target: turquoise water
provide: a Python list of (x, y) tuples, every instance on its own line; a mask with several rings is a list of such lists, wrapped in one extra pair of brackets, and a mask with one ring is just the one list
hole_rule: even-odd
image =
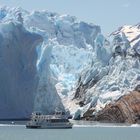
[(0, 140), (140, 140), (140, 126), (135, 125), (131, 126), (119, 126), (103, 124), (90, 124), (76, 123), (72, 129), (27, 129), (26, 130), (25, 125), (13, 125), (1, 124), (0, 127)]

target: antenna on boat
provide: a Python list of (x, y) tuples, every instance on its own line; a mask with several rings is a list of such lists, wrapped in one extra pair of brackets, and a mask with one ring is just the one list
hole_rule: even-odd
[(55, 115), (62, 115), (63, 111), (62, 113), (62, 109), (61, 111), (57, 106), (55, 109)]

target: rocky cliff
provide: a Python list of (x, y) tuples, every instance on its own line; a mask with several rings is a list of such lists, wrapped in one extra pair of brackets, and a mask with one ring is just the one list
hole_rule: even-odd
[(121, 98), (114, 103), (113, 103), (106, 105), (104, 109), (97, 114), (93, 120), (104, 122), (119, 123), (140, 123), (140, 91), (134, 91), (132, 92), (131, 92), (127, 95), (122, 96)]

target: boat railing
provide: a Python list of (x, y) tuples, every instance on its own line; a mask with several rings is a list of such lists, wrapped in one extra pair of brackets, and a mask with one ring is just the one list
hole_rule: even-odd
[(66, 119), (67, 118), (66, 115), (57, 115), (59, 114), (51, 115), (38, 115), (34, 114), (34, 116), (33, 114), (31, 118), (34, 119), (43, 119), (41, 120), (46, 119), (60, 119), (58, 118)]

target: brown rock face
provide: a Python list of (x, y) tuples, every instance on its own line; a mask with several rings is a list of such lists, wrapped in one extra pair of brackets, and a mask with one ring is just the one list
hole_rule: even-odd
[(138, 91), (135, 91), (131, 92), (129, 93), (131, 94), (125, 95), (119, 99), (116, 103), (107, 105), (103, 110), (96, 115), (95, 120), (98, 121), (106, 122), (119, 123), (140, 123), (140, 92)]

